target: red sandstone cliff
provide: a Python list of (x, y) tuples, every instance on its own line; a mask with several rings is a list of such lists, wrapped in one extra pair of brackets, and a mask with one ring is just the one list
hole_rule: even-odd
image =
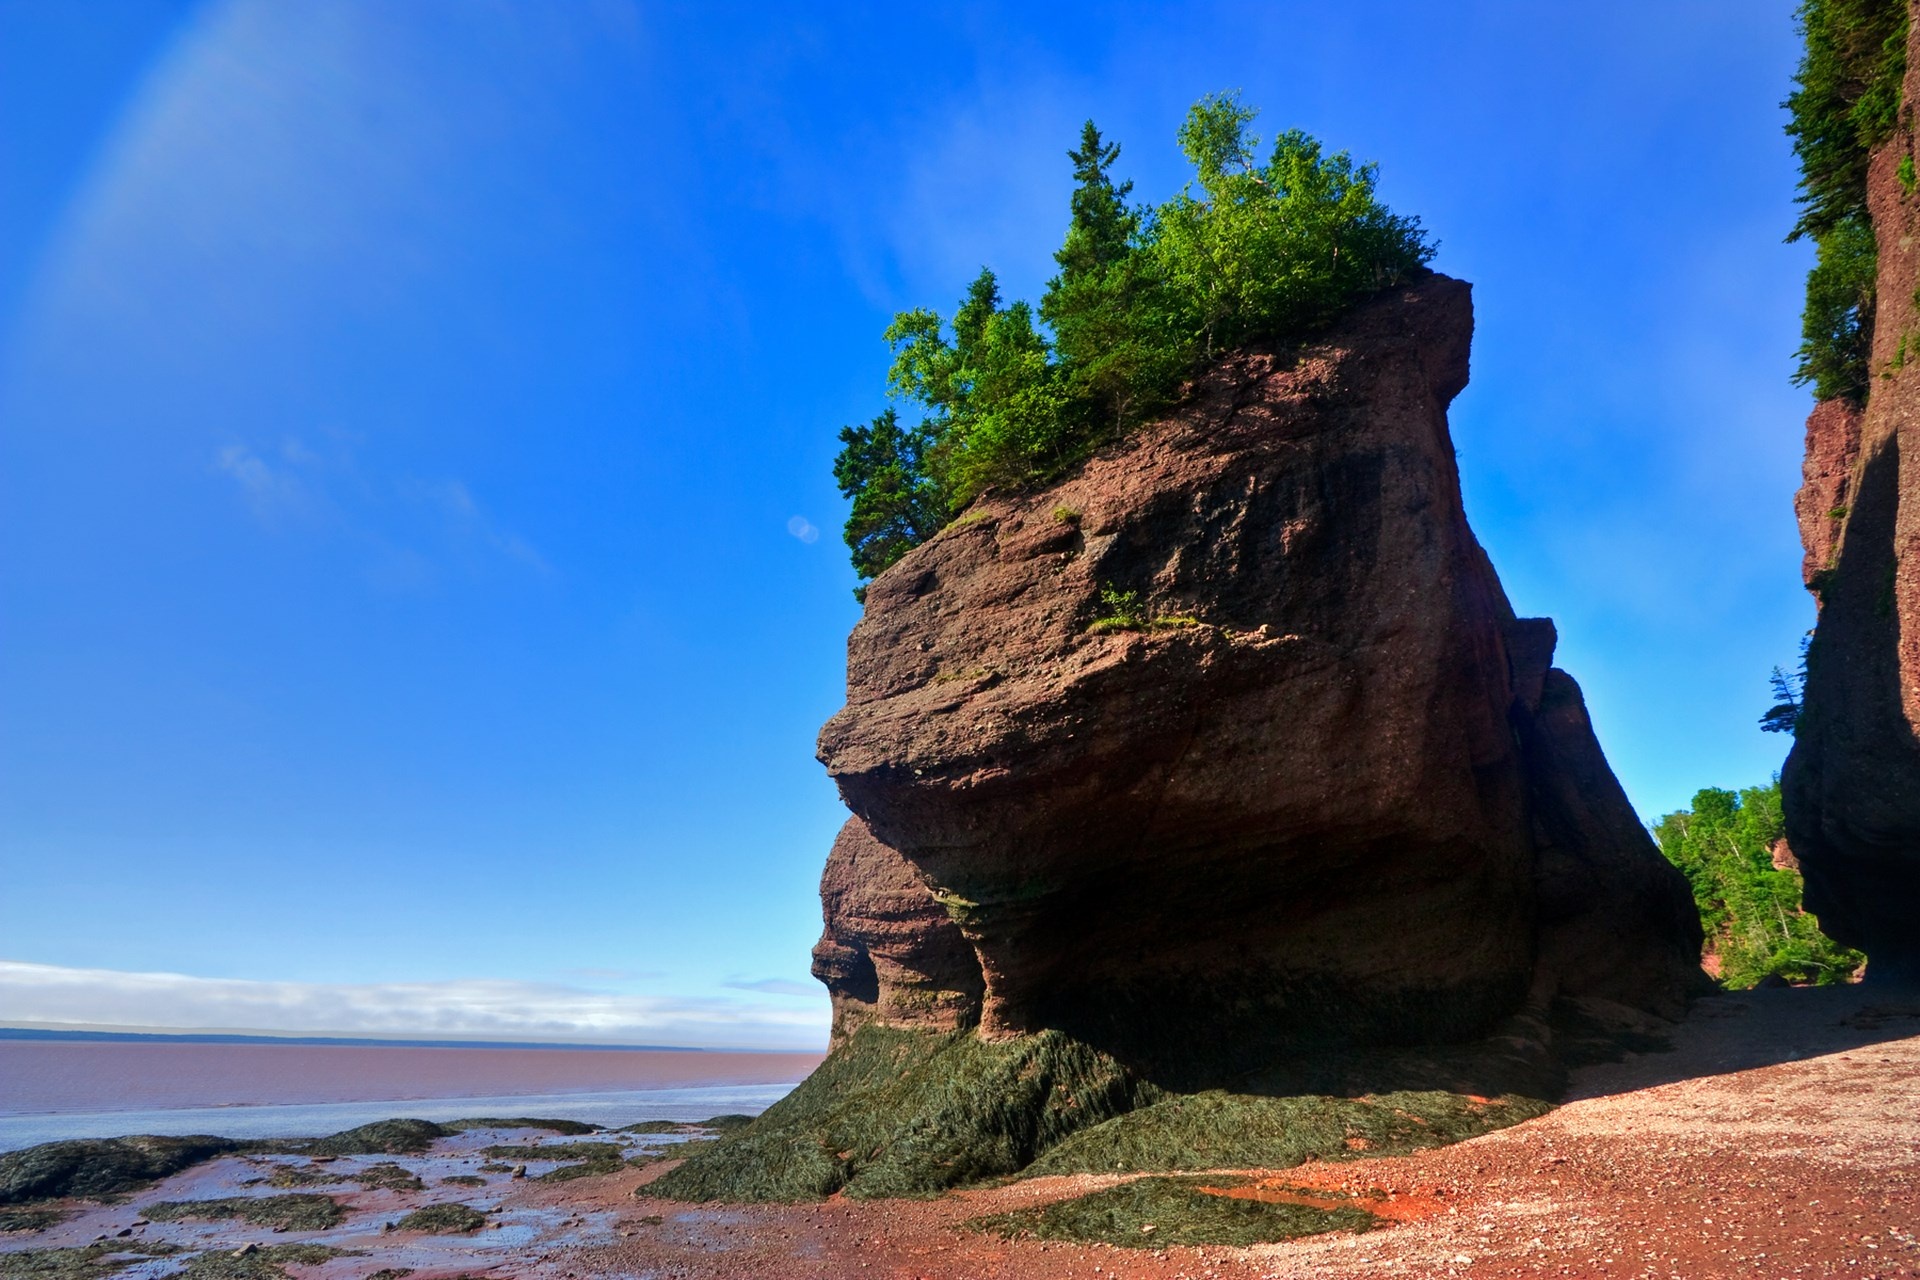
[[(1805, 902), (1831, 937), (1868, 953), (1868, 976), (1920, 975), (1920, 659), (1920, 367), (1909, 354), (1920, 333), (1915, 287), (1920, 285), (1920, 198), (1906, 192), (1897, 171), (1916, 146), (1911, 105), (1893, 136), (1873, 154), (1867, 198), (1879, 248), (1871, 390), (1863, 412), (1841, 401), (1818, 404), (1808, 422), (1804, 483), (1795, 502), (1804, 547), (1806, 580), (1819, 604), (1819, 621), (1808, 657), (1808, 682), (1794, 746), (1783, 771), (1783, 796), (1790, 844), (1805, 876)], [(1920, 21), (1909, 38), (1904, 100), (1912, 104), (1920, 87)]]

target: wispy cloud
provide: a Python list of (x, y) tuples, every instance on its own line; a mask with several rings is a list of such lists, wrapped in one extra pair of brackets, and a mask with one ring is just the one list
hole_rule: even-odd
[(548, 561), (529, 541), (494, 518), (462, 479), (452, 478), (382, 477), (364, 468), (344, 435), (338, 434), (317, 446), (295, 436), (284, 437), (276, 450), (236, 440), (215, 451), (213, 468), (231, 479), (251, 513), (263, 526), (278, 531), (302, 524), (344, 535), (367, 544), (374, 552), (370, 577), (383, 586), (405, 588), (431, 582), (436, 567), (453, 561), (473, 570), (489, 560), (509, 563), (542, 575), (553, 572)]
[(777, 978), (767, 978), (755, 980), (728, 981), (722, 985), (732, 989), (790, 996), (810, 997), (818, 995), (823, 988), (816, 985)]
[[(0, 1023), (130, 1027), (181, 1030), (228, 1030), (677, 1044), (708, 1047), (818, 1048), (824, 1041), (827, 1016), (823, 1000), (816, 1009), (729, 997), (680, 997), (619, 994), (562, 984), (489, 979), (404, 983), (335, 984), (207, 978), (176, 974), (73, 968), (0, 960)], [(758, 984), (731, 984), (744, 990), (792, 992)]]

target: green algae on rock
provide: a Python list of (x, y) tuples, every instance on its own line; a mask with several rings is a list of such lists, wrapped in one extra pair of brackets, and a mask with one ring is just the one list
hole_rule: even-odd
[(177, 1246), (150, 1242), (114, 1240), (73, 1248), (55, 1248), (0, 1252), (0, 1280), (100, 1280), (146, 1259), (169, 1256), (181, 1252)]
[(137, 1190), (183, 1169), (247, 1146), (234, 1140), (205, 1135), (170, 1137), (143, 1135), (118, 1138), (66, 1140), (41, 1144), (0, 1155), (0, 1205), (19, 1204), (64, 1196), (99, 1198)]
[(435, 1139), (448, 1136), (454, 1131), (438, 1124), (420, 1119), (397, 1118), (362, 1125), (301, 1145), (300, 1149), (308, 1153), (340, 1156), (374, 1154), (418, 1154), (426, 1151)]
[(1053, 1030), (1002, 1042), (985, 1041), (969, 1032), (940, 1036), (867, 1025), (857, 1032), (799, 1087), (768, 1109), (753, 1125), (699, 1153), (646, 1188), (647, 1195), (686, 1200), (797, 1201), (843, 1192), (855, 1198), (930, 1194), (982, 1179), (1015, 1174), (1068, 1135), (1161, 1098), (1163, 1093), (1109, 1056)]
[(1441, 1091), (1402, 1092), (1354, 1099), (1319, 1096), (1263, 1097), (1218, 1091), (1172, 1096), (1068, 1137), (1023, 1170), (1027, 1176), (1074, 1173), (1199, 1171), (1209, 1169), (1287, 1169), (1311, 1160), (1401, 1154), (1460, 1141), (1539, 1116), (1552, 1108), (1548, 1102), (1518, 1096), (1487, 1100)]
[(233, 1197), (199, 1200), (161, 1202), (146, 1206), (141, 1211), (146, 1217), (158, 1221), (209, 1220), (236, 1220), (276, 1229), (293, 1230), (324, 1230), (337, 1224), (343, 1216), (342, 1204), (327, 1195), (306, 1193), (259, 1197)]
[(464, 1234), (479, 1230), (486, 1225), (485, 1215), (465, 1204), (435, 1204), (418, 1209), (399, 1220), (398, 1229), (433, 1234)]
[(1079, 1197), (973, 1220), (966, 1225), (1006, 1236), (1102, 1243), (1135, 1248), (1174, 1245), (1247, 1245), (1287, 1240), (1339, 1230), (1366, 1231), (1379, 1223), (1377, 1218), (1357, 1203), (1335, 1205), (1237, 1197), (1226, 1193), (1245, 1179), (1151, 1177), (1126, 1182)]

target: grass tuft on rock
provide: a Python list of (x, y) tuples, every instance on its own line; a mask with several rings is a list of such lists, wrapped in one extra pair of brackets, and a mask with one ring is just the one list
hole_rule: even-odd
[(237, 1220), (278, 1230), (324, 1230), (337, 1224), (343, 1216), (342, 1206), (330, 1196), (309, 1193), (259, 1197), (235, 1197), (201, 1200), (160, 1202), (143, 1208), (141, 1214), (155, 1221), (209, 1220)]
[(1199, 1178), (1148, 1177), (1124, 1183), (1079, 1197), (969, 1221), (967, 1226), (1005, 1236), (1109, 1244), (1140, 1249), (1173, 1245), (1246, 1245), (1287, 1240), (1339, 1230), (1366, 1231), (1378, 1223), (1376, 1216), (1354, 1204), (1325, 1209), (1314, 1205), (1236, 1198), (1220, 1193), (1239, 1181)]
[(56, 1209), (37, 1208), (31, 1209), (0, 1210), (0, 1232), (36, 1232), (57, 1224), (68, 1216), (66, 1212)]
[(308, 1153), (339, 1156), (385, 1154), (418, 1154), (427, 1151), (434, 1140), (448, 1135), (453, 1131), (433, 1122), (418, 1119), (396, 1118), (355, 1127), (306, 1144), (302, 1149)]
[(842, 1190), (854, 1198), (932, 1194), (958, 1185), (1017, 1172), (1068, 1135), (1159, 1099), (1163, 1093), (1108, 1056), (1055, 1030), (1000, 1043), (984, 1041), (967, 1031), (941, 1036), (870, 1026), (862, 1028), (803, 1083), (754, 1121), (646, 1187), (646, 1195), (694, 1201), (782, 1202), (820, 1198)]
[(243, 1148), (245, 1143), (207, 1135), (170, 1137), (144, 1135), (120, 1138), (68, 1140), (46, 1143), (0, 1155), (0, 1205), (19, 1204), (65, 1196), (77, 1196), (98, 1199), (137, 1190), (188, 1167)]
[(465, 1204), (436, 1204), (419, 1208), (398, 1221), (398, 1229), (433, 1234), (464, 1234), (479, 1230), (486, 1225), (485, 1215)]
[(1460, 1141), (1546, 1113), (1549, 1103), (1512, 1096), (1481, 1102), (1460, 1094), (1435, 1091), (1400, 1092), (1355, 1099), (1319, 1096), (1265, 1097), (1216, 1091), (1169, 1097), (1064, 1138), (1025, 1169), (1026, 1176), (1076, 1173), (1161, 1172), (1256, 1168), (1284, 1170), (1310, 1160), (1401, 1154)]

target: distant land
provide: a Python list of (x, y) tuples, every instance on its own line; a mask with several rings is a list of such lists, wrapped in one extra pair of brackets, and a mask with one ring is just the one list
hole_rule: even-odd
[(66, 1027), (50, 1024), (0, 1026), (0, 1040), (142, 1042), (165, 1042), (195, 1044), (266, 1044), (376, 1047), (591, 1050), (667, 1052), (722, 1052), (733, 1053), (788, 1052), (792, 1050), (746, 1048), (719, 1050), (701, 1046), (522, 1040), (494, 1040), (340, 1036), (235, 1030), (175, 1031)]

